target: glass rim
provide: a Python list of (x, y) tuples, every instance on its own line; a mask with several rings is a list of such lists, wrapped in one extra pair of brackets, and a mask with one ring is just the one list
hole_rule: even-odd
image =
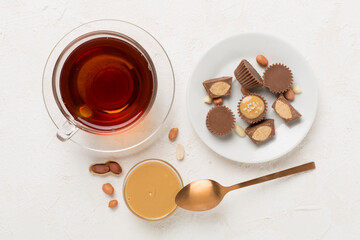
[(144, 220), (151, 221), (155, 221), (162, 220), (168, 217), (173, 214), (178, 207), (176, 203), (175, 202), (175, 207), (172, 211), (165, 215), (161, 217), (155, 219), (149, 218), (144, 217), (136, 213), (129, 205), (126, 199), (125, 190), (128, 179), (131, 173), (138, 167), (146, 163), (151, 162), (157, 162), (162, 164), (170, 168), (175, 174), (178, 178), (181, 188), (183, 188), (183, 182), (182, 178), (180, 174), (174, 166), (168, 162), (164, 160), (155, 158), (150, 158), (141, 161), (135, 164), (128, 172), (125, 177), (122, 188), (123, 199), (128, 209), (136, 216)]

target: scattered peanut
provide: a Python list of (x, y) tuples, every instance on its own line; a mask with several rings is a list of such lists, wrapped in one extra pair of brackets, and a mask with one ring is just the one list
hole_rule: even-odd
[(179, 160), (183, 160), (184, 158), (184, 149), (183, 145), (179, 144), (178, 143), (176, 150), (176, 158)]
[(104, 192), (105, 193), (109, 195), (112, 195), (114, 193), (114, 189), (112, 185), (109, 183), (105, 183), (104, 185), (103, 183), (102, 189)]
[(221, 98), (217, 98), (213, 100), (213, 103), (216, 105), (222, 105), (223, 101), (224, 100), (220, 97)]
[(91, 166), (90, 170), (95, 173), (99, 174), (103, 174), (109, 172), (110, 170), (110, 168), (105, 164), (95, 164)]
[(257, 63), (261, 66), (266, 67), (268, 64), (268, 60), (262, 55), (258, 55), (256, 58)]
[(294, 85), (292, 88), (292, 89), (295, 94), (299, 94), (302, 93), (302, 90), (299, 85)]
[(111, 172), (116, 174), (120, 174), (122, 172), (122, 168), (121, 167), (117, 162), (111, 161), (107, 163), (108, 167), (109, 167)]
[(168, 137), (170, 141), (174, 141), (176, 138), (178, 134), (179, 129), (177, 128), (172, 128), (169, 132)]
[(119, 175), (122, 171), (122, 169), (120, 165), (115, 161), (114, 161), (111, 160), (104, 163), (100, 163), (92, 164), (89, 168), (89, 172), (96, 175), (104, 175), (108, 174)]
[(292, 101), (293, 101), (295, 97), (294, 93), (292, 89), (289, 89), (288, 91), (284, 93), (284, 96), (287, 100)]
[(118, 203), (118, 201), (116, 200), (112, 200), (110, 201), (109, 202), (108, 206), (109, 208), (113, 208), (117, 207)]
[(249, 95), (251, 93), (247, 88), (243, 87), (241, 87), (241, 91), (244, 96)]
[(207, 95), (208, 96), (204, 97), (203, 101), (205, 102), (203, 103), (211, 104), (212, 103), (212, 99)]
[(235, 132), (241, 137), (245, 137), (246, 135), (244, 129), (239, 125), (235, 124), (234, 129)]

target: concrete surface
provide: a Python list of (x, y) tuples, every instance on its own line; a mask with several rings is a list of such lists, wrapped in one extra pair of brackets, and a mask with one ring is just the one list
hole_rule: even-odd
[[(66, 0), (50, 1), (0, 0), (0, 147), (1, 151), (0, 170), (0, 239), (60, 239), (258, 239), (359, 239), (360, 211), (360, 162), (359, 158), (360, 140), (359, 84), (360, 54), (360, 1), (284, 1), (161, 1), (119, 0), (99, 1), (89, 0), (70, 1)], [(56, 129), (46, 112), (41, 95), (41, 78), (44, 65), (51, 49), (62, 36), (76, 26), (89, 21), (102, 18), (120, 19), (132, 22), (151, 32), (163, 45), (172, 61), (176, 77), (176, 99), (170, 116), (163, 130), (152, 144), (140, 152), (126, 156), (117, 154), (100, 154), (83, 150), (71, 142), (63, 143), (55, 138)], [(260, 32), (274, 34), (291, 43), (299, 49), (313, 67), (319, 88), (319, 111), (312, 129), (303, 142), (288, 155), (271, 163), (254, 165), (239, 164), (217, 156), (202, 143), (191, 127), (185, 108), (185, 94), (186, 84), (195, 65), (203, 53), (218, 41), (234, 34), (246, 32)], [(170, 217), (160, 222), (147, 222), (137, 218), (127, 209), (122, 199), (121, 189), (125, 174), (118, 178), (113, 176), (103, 178), (90, 175), (87, 170), (90, 163), (113, 158), (120, 161), (125, 173), (137, 162), (150, 157), (162, 158), (175, 165), (183, 177), (184, 183), (203, 178), (211, 178), (228, 185), (309, 161), (316, 161), (317, 171), (252, 187), (229, 194), (220, 206), (208, 212), (194, 213), (179, 209)], [(179, 127), (180, 134), (176, 142), (185, 145), (186, 157), (181, 163), (175, 157), (176, 143), (170, 143), (166, 137), (170, 127)], [(110, 198), (101, 192), (101, 185), (110, 181), (116, 189), (115, 198), (120, 201), (117, 210), (108, 209), (107, 204)]]

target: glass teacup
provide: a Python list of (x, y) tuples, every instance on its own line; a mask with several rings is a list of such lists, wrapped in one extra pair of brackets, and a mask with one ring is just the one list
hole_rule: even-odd
[[(54, 48), (49, 57), (44, 70), (43, 79), (43, 97), (49, 115), (58, 129), (57, 137), (63, 141), (70, 140), (86, 148), (98, 151), (117, 152), (131, 149), (150, 139), (160, 128), (166, 119), (173, 102), (175, 84), (173, 70), (169, 59), (165, 51), (156, 39), (143, 29), (131, 23), (114, 20), (98, 20), (79, 26), (63, 37)], [(126, 78), (130, 73), (138, 77), (134, 82), (142, 80), (147, 73), (151, 82), (151, 95), (149, 89), (147, 98), (140, 112), (128, 111), (134, 115), (124, 114), (130, 105), (131, 101), (145, 94), (138, 89), (144, 86), (142, 81), (138, 85), (117, 80)], [(135, 72), (133, 65), (124, 62), (125, 70), (120, 69), (123, 54), (123, 50), (119, 49), (119, 55), (115, 54), (118, 49), (113, 47), (119, 42), (128, 46), (135, 55), (138, 51), (139, 56), (148, 66), (148, 72), (144, 66), (142, 72)], [(72, 82), (66, 82), (70, 77), (69, 72), (77, 71), (77, 65), (70, 71), (68, 66), (74, 66), (73, 58), (77, 64), (85, 58), (82, 69), (77, 74), (79, 80)], [(92, 49), (100, 50), (105, 41), (106, 52), (100, 52), (91, 65), (83, 52), (93, 54)], [(89, 43), (95, 44), (89, 52), (84, 50)], [(121, 116), (131, 116), (123, 122)], [(87, 79), (98, 79), (87, 84)], [(73, 57), (79, 52), (82, 58)], [(107, 67), (101, 68), (104, 59)], [(102, 99), (107, 101), (104, 108)], [(79, 90), (80, 94), (76, 95), (75, 89)], [(125, 99), (123, 95), (131, 96)], [(102, 45), (95, 45), (101, 41)], [(103, 87), (103, 91), (97, 91)], [(110, 118), (115, 115), (118, 118)]]

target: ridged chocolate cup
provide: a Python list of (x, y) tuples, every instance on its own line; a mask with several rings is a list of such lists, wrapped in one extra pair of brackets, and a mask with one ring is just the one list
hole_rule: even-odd
[(263, 81), (260, 75), (254, 68), (247, 60), (243, 59), (235, 70), (234, 74), (236, 78), (242, 86), (250, 90), (256, 87), (259, 87), (263, 85)]
[(216, 106), (212, 108), (211, 108), (208, 113), (206, 119), (206, 125), (209, 131), (215, 135), (221, 136), (229, 134), (231, 132), (235, 125), (235, 117), (233, 113), (228, 107), (224, 106)]
[(278, 94), (283, 93), (290, 89), (293, 82), (293, 75), (290, 69), (286, 65), (279, 63), (275, 63), (266, 68), (264, 73), (263, 76), (264, 84), (270, 91), (270, 92)]
[[(265, 118), (267, 110), (267, 103), (265, 99), (259, 94), (253, 93), (249, 93), (251, 94), (242, 97), (239, 102), (237, 106), (239, 116), (246, 122), (250, 124), (254, 124), (259, 122), (263, 120)], [(246, 117), (240, 110), (240, 105), (243, 99), (250, 96), (256, 96), (260, 98), (264, 103), (264, 110), (257, 118), (251, 119)]]

